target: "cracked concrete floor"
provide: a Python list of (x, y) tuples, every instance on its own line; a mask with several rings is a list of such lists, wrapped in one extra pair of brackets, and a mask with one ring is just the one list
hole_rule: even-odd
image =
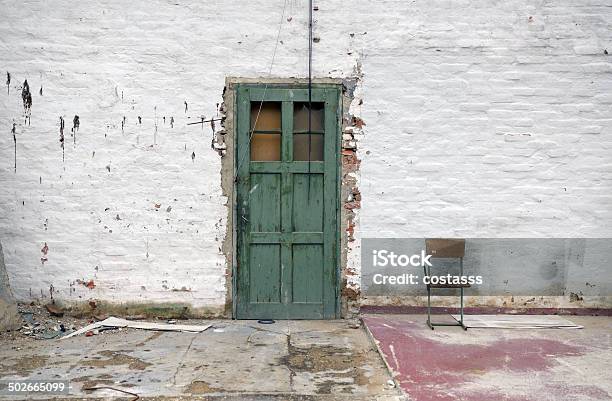
[[(109, 389), (87, 391), (83, 388), (107, 386), (128, 391), (146, 399), (218, 399), (263, 400), (267, 399), (290, 400), (402, 400), (400, 391), (388, 384), (390, 377), (381, 358), (364, 330), (349, 328), (346, 321), (280, 321), (272, 325), (262, 325), (252, 321), (224, 321), (203, 321), (214, 325), (203, 333), (158, 332), (129, 329), (104, 333), (91, 337), (79, 336), (64, 340), (36, 340), (21, 337), (8, 341), (0, 337), (0, 379), (71, 380), (71, 394), (60, 398), (117, 398), (130, 399), (128, 395)], [(49, 399), (49, 393), (37, 398)], [(38, 399), (29, 394), (27, 399)]]

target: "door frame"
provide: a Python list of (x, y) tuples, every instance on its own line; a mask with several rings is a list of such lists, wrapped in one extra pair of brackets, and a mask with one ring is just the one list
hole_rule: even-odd
[[(231, 107), (228, 112), (233, 120), (230, 127), (232, 150), (231, 154), (232, 168), (231, 193), (231, 220), (227, 222), (231, 227), (232, 236), (231, 245), (231, 293), (228, 298), (231, 303), (231, 313), (232, 319), (237, 319), (237, 311), (239, 294), (238, 287), (238, 206), (237, 202), (238, 184), (235, 179), (240, 156), (238, 146), (238, 91), (242, 88), (256, 88), (281, 89), (285, 90), (292, 89), (307, 89), (308, 85), (305, 80), (290, 79), (261, 82), (251, 79), (242, 81), (235, 81), (227, 88), (231, 94)], [(337, 101), (335, 143), (334, 142), (335, 156), (334, 162), (336, 201), (336, 221), (335, 234), (336, 238), (334, 250), (335, 264), (334, 271), (334, 310), (333, 315), (325, 318), (341, 318), (342, 272), (342, 266), (344, 262), (341, 251), (341, 246), (344, 241), (342, 234), (343, 225), (342, 218), (342, 146), (342, 136), (344, 107), (343, 98), (343, 84), (334, 79), (326, 82), (312, 82), (312, 88), (332, 90), (336, 91)]]

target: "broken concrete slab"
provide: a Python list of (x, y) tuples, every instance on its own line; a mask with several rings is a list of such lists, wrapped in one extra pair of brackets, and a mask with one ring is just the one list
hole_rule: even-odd
[[(0, 380), (15, 378), (64, 378), (71, 381), (71, 398), (99, 398), (122, 397), (116, 391), (105, 389), (89, 392), (84, 389), (96, 386), (108, 386), (128, 390), (145, 399), (149, 398), (249, 400), (370, 401), (399, 401), (403, 399), (399, 390), (387, 384), (391, 377), (377, 351), (363, 329), (349, 329), (345, 321), (285, 321), (263, 326), (253, 321), (188, 321), (195, 325), (212, 324), (214, 328), (201, 333), (145, 332), (128, 328), (110, 332), (95, 338), (76, 336), (65, 340), (35, 341), (25, 336), (12, 340), (7, 347), (0, 347)], [(46, 393), (38, 398), (50, 399)]]

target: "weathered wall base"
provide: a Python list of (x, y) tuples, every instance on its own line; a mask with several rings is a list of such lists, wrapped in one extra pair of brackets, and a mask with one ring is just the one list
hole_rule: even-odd
[(199, 307), (195, 308), (187, 303), (112, 303), (104, 301), (90, 301), (65, 303), (67, 302), (56, 301), (56, 304), (64, 309), (66, 314), (76, 317), (89, 317), (105, 315), (123, 317), (137, 316), (145, 318), (185, 319), (190, 318), (220, 318), (229, 317), (226, 312), (225, 307), (216, 305), (208, 307)]
[[(511, 309), (542, 308), (555, 308), (559, 309), (574, 308), (612, 309), (612, 296), (585, 296), (578, 298), (574, 296), (465, 296), (465, 307), (478, 308), (507, 308)], [(362, 298), (361, 303), (362, 307), (366, 312), (370, 306), (390, 307), (427, 307), (427, 296), (406, 296), (393, 297), (383, 296), (370, 296)], [(437, 307), (451, 308), (459, 306), (459, 298), (456, 296), (432, 296), (432, 306)]]

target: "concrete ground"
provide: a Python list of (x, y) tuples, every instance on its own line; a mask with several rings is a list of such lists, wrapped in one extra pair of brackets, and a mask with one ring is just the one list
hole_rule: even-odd
[[(433, 332), (425, 325), (426, 315), (366, 315), (363, 319), (400, 386), (413, 401), (593, 401), (612, 400), (612, 317), (596, 317), (572, 316), (567, 318), (578, 325), (583, 325), (585, 329), (538, 329), (534, 330), (500, 329), (470, 329), (465, 331), (458, 327), (437, 327)], [(454, 321), (448, 316), (434, 316), (435, 320)]]
[[(203, 321), (214, 326), (201, 333), (158, 332), (130, 329), (101, 333), (91, 337), (79, 336), (64, 340), (35, 340), (24, 336), (0, 337), (0, 379), (71, 380), (71, 394), (60, 398), (99, 398), (119, 397), (130, 400), (134, 397), (109, 389), (87, 391), (83, 388), (106, 386), (128, 391), (146, 399), (323, 400), (402, 400), (400, 390), (394, 387), (387, 369), (371, 340), (363, 328), (353, 329), (344, 321), (283, 321), (268, 326), (249, 321)], [(37, 397), (30, 395), (18, 399), (50, 399), (49, 393)], [(12, 399), (5, 395), (0, 395), (0, 399)]]

